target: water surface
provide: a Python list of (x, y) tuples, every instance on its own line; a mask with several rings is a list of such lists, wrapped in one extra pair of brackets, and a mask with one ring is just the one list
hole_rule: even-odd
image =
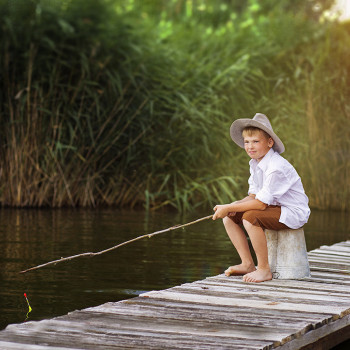
[[(28, 309), (23, 293), (26, 292), (33, 311), (29, 315), (28, 320), (39, 320), (65, 314), (71, 311), (136, 296), (145, 291), (162, 289), (221, 273), (228, 265), (240, 262), (238, 256), (227, 237), (220, 220), (215, 221), (207, 220), (187, 227), (135, 242), (103, 255), (91, 258), (80, 258), (23, 274), (17, 272), (35, 265), (83, 252), (99, 251), (135, 237), (206, 216), (212, 213), (202, 212), (184, 216), (173, 212), (165, 212), (148, 214), (142, 211), (120, 211), (112, 209), (82, 210), (63, 209), (57, 210), (19, 210), (1, 209), (0, 217), (0, 329), (11, 323), (19, 323), (25, 321)], [(305, 227), (305, 233), (308, 250), (350, 239), (349, 230), (350, 217), (347, 213), (313, 211), (309, 222)]]

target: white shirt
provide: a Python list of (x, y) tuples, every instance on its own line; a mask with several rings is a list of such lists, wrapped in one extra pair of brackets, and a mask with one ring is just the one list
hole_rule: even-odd
[(300, 177), (294, 167), (285, 159), (272, 149), (258, 162), (254, 158), (249, 161), (251, 175), (248, 181), (249, 185), (248, 194), (256, 194), (255, 198), (268, 205), (276, 205), (281, 206), (281, 215), (279, 221), (284, 224), (293, 229), (302, 227), (308, 220), (310, 214), (310, 210), (308, 204), (308, 198), (305, 193)]

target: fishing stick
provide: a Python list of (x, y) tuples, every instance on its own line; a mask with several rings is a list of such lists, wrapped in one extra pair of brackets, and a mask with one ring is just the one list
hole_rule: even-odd
[(213, 217), (213, 214), (208, 216), (204, 217), (185, 224), (180, 225), (176, 225), (168, 228), (148, 234), (142, 235), (130, 240), (126, 241), (107, 249), (97, 252), (88, 252), (75, 255), (63, 258), (63, 256), (59, 259), (35, 266), (19, 272), (23, 274), (30, 271), (36, 270), (43, 267), (54, 264), (55, 265), (58, 263), (71, 260), (76, 258), (83, 257), (91, 257), (103, 254), (111, 251), (125, 245), (147, 237), (150, 238), (154, 236), (162, 233), (167, 232), (187, 226), (194, 224), (201, 221), (209, 219)]

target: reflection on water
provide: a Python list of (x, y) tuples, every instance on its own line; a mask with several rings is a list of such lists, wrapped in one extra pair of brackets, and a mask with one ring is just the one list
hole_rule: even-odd
[[(91, 258), (80, 258), (23, 274), (17, 272), (29, 267), (60, 258), (84, 252), (99, 251), (140, 235), (190, 221), (211, 214), (206, 212), (182, 216), (176, 213), (166, 212), (147, 215), (143, 212), (131, 211), (117, 211), (112, 209), (94, 210), (9, 210), (1, 209), (0, 215), (0, 330), (10, 323), (23, 322), (28, 311), (28, 306), (22, 293), (26, 292), (33, 310), (29, 315), (29, 320), (38, 320), (64, 314), (70, 311), (136, 296), (146, 291), (167, 288), (175, 285), (200, 279), (221, 273), (228, 265), (239, 262), (238, 257), (225, 233), (221, 222), (208, 220), (193, 225), (186, 228), (164, 233), (149, 239), (144, 239), (99, 256)], [(343, 213), (313, 212), (305, 230), (308, 250), (349, 239), (349, 216)]]

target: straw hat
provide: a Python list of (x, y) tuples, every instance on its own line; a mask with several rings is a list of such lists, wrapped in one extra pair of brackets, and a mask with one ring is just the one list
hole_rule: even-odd
[(274, 133), (270, 122), (266, 115), (260, 113), (256, 113), (252, 119), (247, 118), (245, 119), (238, 119), (233, 122), (230, 128), (230, 134), (232, 139), (236, 144), (242, 148), (244, 148), (244, 140), (242, 134), (243, 129), (247, 127), (256, 127), (264, 131), (269, 134), (274, 141), (273, 149), (280, 154), (284, 152), (285, 148), (282, 142), (276, 134)]

